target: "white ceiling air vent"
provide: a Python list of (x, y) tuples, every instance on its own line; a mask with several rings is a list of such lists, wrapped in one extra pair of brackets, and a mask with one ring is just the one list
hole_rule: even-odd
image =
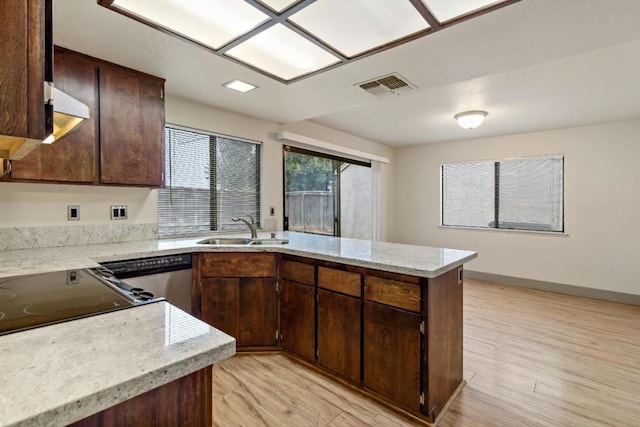
[(362, 89), (369, 93), (378, 97), (382, 97), (390, 95), (402, 95), (416, 89), (416, 87), (403, 77), (396, 73), (393, 73), (388, 75), (376, 78), (375, 79), (357, 84)]

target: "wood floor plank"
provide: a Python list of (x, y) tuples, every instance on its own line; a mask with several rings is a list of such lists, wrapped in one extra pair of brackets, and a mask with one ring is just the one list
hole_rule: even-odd
[[(464, 377), (467, 383), (440, 423), (440, 427), (527, 426), (595, 426), (640, 427), (640, 307), (563, 295), (511, 286), (465, 279), (464, 290)], [(237, 356), (216, 365), (214, 372), (214, 421), (217, 426), (395, 426), (417, 425), (374, 401), (280, 354)]]

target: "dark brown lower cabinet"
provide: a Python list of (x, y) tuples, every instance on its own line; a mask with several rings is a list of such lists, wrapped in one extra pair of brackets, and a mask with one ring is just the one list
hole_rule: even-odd
[(420, 373), (421, 369), (420, 356), (421, 335), (420, 330), (421, 319), (420, 315), (374, 302), (364, 301), (364, 386), (373, 391), (377, 392), (408, 410), (420, 411)]
[(320, 365), (354, 382), (360, 382), (361, 346), (361, 299), (334, 292), (318, 289), (318, 322), (317, 326), (318, 342), (318, 349), (317, 360)]
[(70, 425), (75, 427), (145, 426), (212, 426), (212, 365), (114, 406)]
[(280, 301), (281, 315), (281, 345), (283, 349), (293, 352), (312, 362), (315, 361), (315, 307), (314, 303), (315, 295), (315, 287), (306, 285), (286, 280), (281, 281)]
[(269, 278), (203, 278), (201, 284), (201, 319), (235, 338), (238, 347), (269, 346), (274, 346), (278, 344), (276, 335), (277, 329), (277, 296), (275, 279)]

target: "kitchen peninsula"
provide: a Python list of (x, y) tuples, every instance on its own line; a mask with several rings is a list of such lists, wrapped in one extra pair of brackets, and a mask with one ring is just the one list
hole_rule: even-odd
[[(292, 356), (312, 364), (385, 403), (425, 421), (435, 422), (462, 385), (462, 265), (477, 256), (476, 252), (405, 245), (293, 233), (283, 233), (289, 244), (213, 246), (198, 245), (199, 238), (160, 240), (3, 251), (0, 260), (0, 278), (51, 271), (97, 267), (100, 262), (185, 253), (194, 253), (194, 312), (208, 321), (204, 283), (245, 283), (244, 279), (217, 281), (219, 271), (211, 258), (222, 255), (230, 259), (259, 255), (273, 258), (272, 282), (278, 293), (282, 322), (276, 345)], [(234, 340), (163, 302), (63, 323), (0, 337), (0, 361), (6, 374), (0, 380), (3, 412), (0, 416), (0, 425), (16, 425), (45, 413), (51, 416), (51, 425), (73, 422), (208, 366), (233, 354)], [(311, 318), (319, 326), (299, 335), (300, 340), (290, 341), (295, 335), (284, 332), (286, 320), (295, 321), (296, 298), (310, 295)], [(117, 346), (118, 338), (135, 341), (134, 335), (119, 336), (115, 325), (145, 324), (151, 327), (151, 338), (163, 343), (155, 350), (141, 339), (132, 354)], [(347, 355), (348, 361), (328, 359), (323, 347), (327, 334), (348, 340), (354, 339), (361, 343), (362, 353)], [(358, 308), (357, 337), (348, 336), (322, 327), (342, 312), (343, 303)], [(171, 325), (176, 326), (183, 321), (203, 333), (164, 345)], [(133, 366), (123, 368), (105, 362), (115, 352), (120, 360), (133, 361)], [(114, 381), (106, 385), (96, 377), (96, 372), (113, 372)], [(157, 375), (146, 377), (134, 368), (147, 366), (148, 361)], [(310, 333), (315, 351), (298, 350)], [(57, 344), (71, 338), (73, 346), (65, 349)], [(72, 406), (74, 416), (56, 420)], [(170, 320), (172, 313), (180, 317), (180, 321)], [(394, 344), (409, 346), (395, 349)], [(242, 337), (237, 348), (242, 350)], [(192, 361), (183, 364), (180, 358)], [(68, 395), (67, 389), (78, 392)]]

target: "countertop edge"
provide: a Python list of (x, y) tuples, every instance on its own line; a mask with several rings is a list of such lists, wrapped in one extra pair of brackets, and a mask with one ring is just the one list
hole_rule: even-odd
[(235, 339), (219, 346), (198, 354), (189, 357), (151, 372), (147, 372), (131, 379), (101, 390), (82, 399), (75, 400), (19, 421), (9, 426), (37, 425), (41, 426), (56, 425), (65, 425), (81, 420), (118, 404), (176, 380), (234, 355), (235, 351)]

